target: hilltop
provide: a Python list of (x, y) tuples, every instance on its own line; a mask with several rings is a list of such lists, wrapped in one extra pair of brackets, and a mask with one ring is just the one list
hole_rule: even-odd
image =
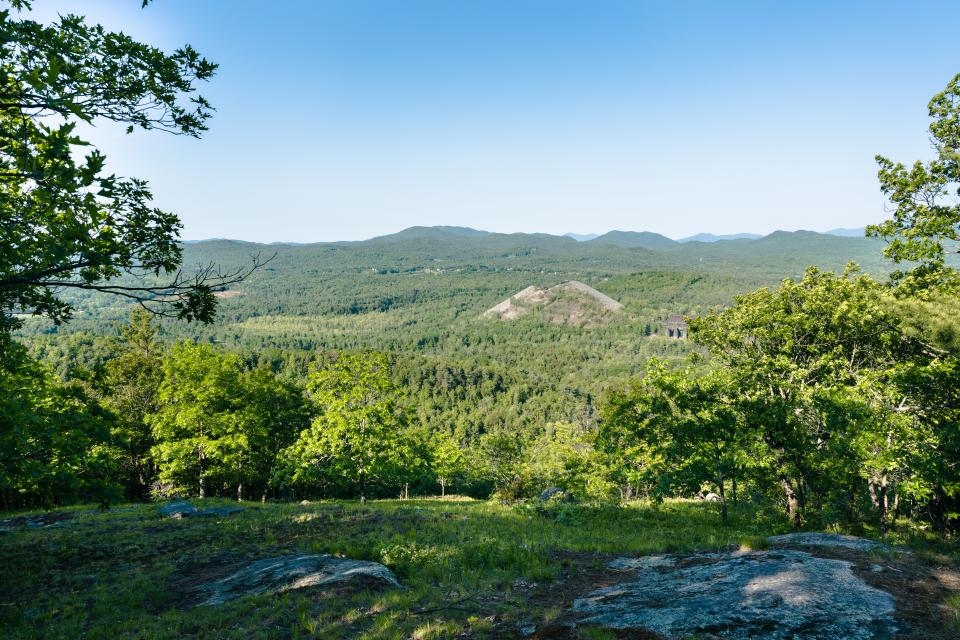
[(622, 247), (640, 247), (648, 249), (655, 250), (670, 248), (676, 245), (676, 241), (660, 234), (646, 231), (642, 232), (613, 230), (588, 241), (597, 244), (609, 244)]
[(544, 318), (555, 324), (565, 324), (579, 326), (601, 322), (622, 309), (624, 305), (605, 294), (579, 281), (571, 280), (546, 288), (530, 286), (484, 312), (484, 317), (511, 320), (527, 315), (537, 309)]

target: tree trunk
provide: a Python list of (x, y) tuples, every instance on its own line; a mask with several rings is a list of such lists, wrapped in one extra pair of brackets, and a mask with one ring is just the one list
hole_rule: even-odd
[(198, 449), (199, 479), (198, 477), (199, 485), (199, 493), (198, 491), (199, 498), (204, 498), (206, 494), (205, 478), (203, 474), (204, 460), (204, 455), (202, 445)]
[(445, 497), (445, 487), (446, 483), (444, 478), (440, 478), (439, 481), (440, 481), (441, 491), (441, 497)]
[(243, 499), (243, 487), (242, 483), (239, 483), (237, 489), (237, 501), (242, 503)]
[(365, 484), (366, 480), (363, 468), (359, 469), (360, 499), (360, 503), (365, 505)]
[(738, 500), (737, 491), (737, 484), (736, 477), (735, 473), (731, 476), (732, 488), (732, 501), (735, 506)]
[(728, 525), (728, 509), (725, 497), (725, 490), (722, 475), (718, 484), (720, 498), (721, 520), (723, 526)]
[(799, 528), (801, 524), (800, 509), (800, 502), (798, 497), (790, 483), (785, 477), (781, 477), (781, 485), (785, 493), (787, 504), (787, 512), (788, 518), (792, 523), (795, 528)]
[(896, 523), (900, 516), (900, 495), (898, 489), (897, 491), (895, 486), (892, 490), (893, 494), (893, 512), (891, 521), (890, 525), (891, 531), (896, 531)]
[(947, 519), (946, 512), (946, 495), (942, 487), (938, 485), (934, 487), (933, 496), (929, 504), (929, 508), (931, 523), (935, 531), (942, 535), (946, 532)]
[(887, 477), (885, 475), (881, 477), (878, 494), (878, 507), (881, 532), (881, 536), (885, 538), (888, 532), (887, 518), (888, 508), (888, 496)]
[(715, 456), (715, 470), (719, 496), (720, 496), (721, 522), (724, 527), (728, 522), (728, 510), (725, 497), (725, 479), (722, 462), (722, 455), (718, 449)]

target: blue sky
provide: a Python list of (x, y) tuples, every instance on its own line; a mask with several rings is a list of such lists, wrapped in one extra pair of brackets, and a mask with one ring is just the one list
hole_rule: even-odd
[(113, 172), (150, 179), (158, 205), (182, 216), (185, 239), (226, 237), (257, 241), (316, 241), (366, 238), (415, 225), (451, 224), (498, 231), (601, 232), (611, 229), (648, 230), (676, 237), (702, 232), (722, 233), (863, 226), (886, 217), (873, 157), (877, 152), (905, 162), (928, 157), (926, 102), (960, 69), (957, 2), (541, 1), (366, 0), (278, 2), (158, 0), (142, 11), (137, 0), (90, 0), (60, 3), (36, 0), (35, 19), (73, 11), (167, 49), (188, 42), (222, 67), (203, 92), (219, 110), (200, 141), (142, 132), (129, 136), (103, 125), (89, 135), (107, 154)]

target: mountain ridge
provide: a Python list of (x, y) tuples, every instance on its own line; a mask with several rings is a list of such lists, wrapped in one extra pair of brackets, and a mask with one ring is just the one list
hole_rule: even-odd
[(622, 247), (638, 247), (655, 250), (663, 249), (671, 247), (678, 243), (674, 240), (669, 238), (661, 234), (647, 231), (642, 232), (613, 230), (599, 236), (589, 241), (590, 243), (603, 244), (611, 244)]
[[(416, 239), (448, 240), (462, 238), (478, 239), (495, 237), (519, 239), (528, 238), (551, 238), (563, 241), (570, 240), (581, 243), (605, 243), (623, 247), (641, 247), (655, 250), (692, 242), (711, 243), (744, 240), (758, 240), (780, 232), (793, 233), (795, 231), (777, 230), (765, 235), (753, 233), (716, 234), (705, 232), (674, 239), (659, 233), (647, 231), (612, 230), (602, 234), (569, 232), (560, 235), (541, 232), (495, 232), (468, 227), (449, 225), (436, 225), (432, 226), (414, 225), (396, 232), (363, 239), (307, 242), (301, 241), (280, 241), (264, 242), (220, 237), (180, 240), (181, 244), (188, 245), (212, 242), (230, 242), (268, 246), (351, 245), (374, 242), (378, 243)], [(856, 228), (836, 228), (825, 231), (809, 231), (822, 236), (851, 237), (864, 237), (864, 227)]]

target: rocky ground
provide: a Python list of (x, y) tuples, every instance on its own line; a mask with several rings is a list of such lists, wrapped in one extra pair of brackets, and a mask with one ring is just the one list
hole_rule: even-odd
[(899, 536), (913, 548), (859, 537), (810, 532), (775, 535), (781, 516), (736, 510), (729, 527), (719, 527), (712, 505), (686, 502), (596, 509), (558, 501), (553, 511), (453, 500), (389, 501), (370, 503), (243, 504), (210, 500), (156, 505), (132, 505), (103, 512), (92, 508), (10, 515), (0, 521), (0, 637), (31, 638), (303, 638), (555, 638), (566, 640), (658, 639), (793, 640), (957, 640), (960, 636), (960, 556), (948, 542), (925, 543)]
[(858, 537), (818, 533), (800, 533), (768, 537), (769, 549), (733, 549), (728, 551), (611, 558), (602, 571), (593, 571), (577, 585), (581, 593), (572, 600), (563, 619), (529, 635), (544, 638), (574, 638), (578, 627), (598, 626), (612, 631), (611, 637), (655, 639), (794, 640), (958, 640), (960, 631), (943, 626), (953, 611), (938, 603), (960, 590), (960, 571), (919, 561), (910, 550)]

